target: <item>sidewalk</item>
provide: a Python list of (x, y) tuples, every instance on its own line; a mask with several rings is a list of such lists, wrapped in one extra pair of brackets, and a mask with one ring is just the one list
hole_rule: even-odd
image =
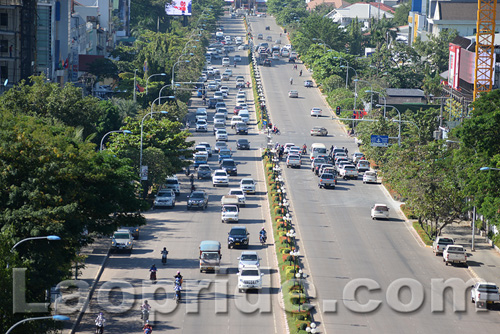
[(82, 249), (80, 254), (87, 256), (85, 260), (85, 268), (79, 270), (78, 280), (85, 281), (89, 286), (89, 294), (85, 303), (80, 311), (76, 316), (71, 316), (71, 325), (67, 329), (67, 333), (72, 334), (78, 331), (78, 327), (81, 320), (86, 311), (96, 286), (99, 280), (109, 255), (111, 240), (105, 237), (95, 239), (94, 243)]
[(474, 247), (475, 251), (472, 251), (471, 247), (472, 243), (472, 230), (470, 222), (461, 222), (463, 223), (446, 226), (443, 230), (442, 235), (452, 237), (455, 241), (455, 243), (462, 245), (466, 248), (468, 257), (468, 269), (474, 277), (479, 279), (500, 284), (499, 278), (500, 276), (500, 253), (492, 246), (488, 242), (487, 238), (476, 234), (475, 237)]

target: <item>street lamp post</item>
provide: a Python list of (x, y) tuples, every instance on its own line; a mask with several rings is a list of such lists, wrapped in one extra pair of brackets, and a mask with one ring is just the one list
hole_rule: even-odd
[[(357, 79), (354, 79), (355, 84), (357, 82), (364, 82), (369, 84), (370, 86), (370, 91), (372, 91), (372, 85), (369, 81)], [(371, 94), (370, 105), (370, 112), (373, 104), (373, 93)], [(355, 97), (357, 94), (356, 92), (356, 94)], [(355, 86), (356, 88), (356, 85)]]
[(151, 77), (156, 76), (166, 76), (166, 74), (164, 73), (161, 73), (157, 74), (153, 74), (148, 77), (146, 83), (146, 95), (148, 95), (148, 82)]
[(153, 112), (153, 106), (154, 106), (156, 101), (158, 101), (158, 105), (160, 105), (161, 98), (174, 99), (175, 99), (175, 96), (160, 96), (154, 100), (153, 101), (151, 105), (150, 112), (150, 113)]
[[(333, 58), (336, 59), (341, 59), (345, 61), (346, 61), (347, 65), (348, 68), (349, 66), (348, 60), (342, 57), (338, 56), (336, 57)], [(345, 88), (348, 89), (348, 69), (346, 69), (346, 84)]]
[(36, 317), (24, 319), (18, 322), (9, 328), (5, 334), (9, 334), (15, 327), (21, 324), (29, 321), (42, 320), (50, 319), (58, 321), (63, 321), (70, 320), (70, 317), (61, 315), (54, 315), (52, 316)]
[(385, 119), (386, 113), (386, 98), (381, 92), (370, 90), (369, 92), (368, 90), (364, 92), (378, 93), (380, 97), (381, 96), (384, 100), (384, 113), (383, 115)]
[[(391, 107), (395, 109), (398, 113), (399, 117), (398, 136), (398, 146), (401, 146), (401, 114), (399, 110), (394, 106), (390, 105), (386, 105), (387, 107)], [(377, 104), (376, 107), (381, 107), (381, 105), (379, 104)]]
[(31, 237), (23, 239), (15, 244), (11, 249), (11, 253), (13, 253), (15, 248), (20, 244), (26, 241), (35, 240), (46, 239), (52, 241), (57, 241), (62, 239), (58, 236), (54, 235), (48, 235), (50, 236), (32, 237)]
[(141, 181), (142, 179), (142, 165), (143, 145), (143, 123), (146, 117), (157, 113), (166, 114), (169, 112), (165, 111), (151, 111), (151, 112), (147, 114), (142, 118), (141, 123), (141, 129), (140, 148), (140, 153), (139, 170), (139, 174)]
[(189, 60), (180, 60), (175, 63), (174, 64), (172, 68), (171, 84), (171, 88), (172, 90), (174, 89), (174, 85), (175, 67), (176, 65), (182, 62), (188, 63), (191, 61)]
[(103, 145), (105, 137), (112, 133), (120, 133), (129, 134), (133, 133), (129, 130), (113, 130), (115, 131), (110, 131), (105, 134), (102, 138), (100, 144), (100, 153), (103, 149)]

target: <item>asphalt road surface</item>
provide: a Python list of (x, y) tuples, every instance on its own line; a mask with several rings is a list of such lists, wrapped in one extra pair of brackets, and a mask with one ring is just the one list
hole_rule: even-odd
[[(78, 331), (92, 333), (95, 314), (103, 310), (108, 321), (105, 331), (115, 333), (136, 333), (142, 330), (139, 307), (146, 298), (152, 306), (150, 321), (154, 326), (154, 332), (164, 332), (173, 330), (177, 333), (255, 333), (285, 333), (284, 313), (280, 307), (278, 275), (274, 247), (260, 244), (258, 236), (262, 225), (270, 232), (269, 213), (260, 154), (266, 138), (257, 131), (251, 89), (246, 89), (250, 103), (250, 133), (245, 136), (235, 135), (227, 120), (229, 138), (228, 145), (234, 153), (233, 157), (238, 164), (238, 176), (230, 176), (229, 187), (213, 187), (211, 179), (195, 180), (195, 188), (206, 190), (209, 195), (209, 207), (205, 210), (186, 210), (186, 202), (190, 187), (189, 179), (182, 174), (178, 175), (181, 185), (181, 193), (174, 208), (156, 209), (146, 213), (147, 225), (141, 228), (140, 239), (136, 241), (132, 254), (113, 254), (108, 261), (90, 306), (90, 311), (86, 313)], [(261, 258), (264, 287), (260, 292), (237, 292), (237, 278), (239, 249), (227, 249), (227, 235), (231, 226), (246, 225), (250, 233), (250, 250), (256, 250)], [(256, 195), (247, 195), (247, 205), (241, 209), (239, 223), (221, 224), (220, 199), (232, 188), (239, 188), (239, 180), (244, 177), (252, 177), (258, 182)], [(199, 272), (199, 243), (204, 240), (219, 240), (222, 245), (222, 268), (219, 274)], [(246, 80), (250, 81), (247, 51), (230, 52), (231, 66), (235, 54), (242, 55), (242, 61), (235, 69), (232, 65), (233, 78), (222, 83), (230, 86), (230, 93), (226, 101), (231, 118), (237, 91), (235, 79), (236, 75), (244, 75)], [(192, 139), (196, 142), (209, 142), (213, 147), (216, 141), (212, 131), (214, 109), (208, 109), (209, 132), (194, 132), (194, 113), (197, 107), (203, 107), (201, 98), (195, 98), (190, 108)], [(246, 36), (241, 18), (231, 19), (226, 16), (222, 21), (227, 36)], [(173, 299), (173, 277), (179, 269), (184, 277), (182, 302), (177, 306)], [(251, 151), (236, 151), (236, 138), (249, 138)], [(154, 262), (159, 269), (157, 275), (158, 281), (153, 285), (149, 280), (149, 268)], [(162, 266), (160, 251), (166, 246), (169, 252), (166, 266)], [(217, 169), (217, 154), (208, 159), (212, 169)], [(212, 66), (224, 70), (220, 59), (212, 60)], [(267, 244), (271, 245), (273, 241), (270, 237)], [(121, 288), (114, 288), (116, 284)]]
[[(470, 333), (476, 331), (490, 332), (498, 330), (499, 318), (498, 310), (486, 312), (477, 311), (471, 303), (469, 293), (462, 293), (453, 300), (451, 290), (439, 294), (439, 285), (432, 279), (456, 279), (464, 285), (472, 276), (466, 267), (447, 266), (418, 240), (413, 230), (398, 213), (398, 208), (381, 185), (363, 184), (361, 179), (345, 181), (339, 180), (337, 189), (319, 189), (317, 176), (312, 173), (305, 158), (300, 169), (283, 169), (289, 195), (292, 202), (293, 215), (305, 270), (314, 286), (315, 319), (322, 333), (434, 333), (451, 332)], [(283, 58), (273, 61), (273, 66), (260, 68), (267, 104), (271, 112), (272, 121), (281, 131), (281, 136), (274, 136), (273, 141), (282, 144), (289, 142), (302, 146), (305, 142), (309, 148), (313, 142), (324, 143), (328, 149), (331, 145), (349, 148), (349, 155), (357, 151), (355, 143), (331, 117), (334, 113), (328, 107), (317, 88), (306, 88), (303, 84), (304, 79), (311, 79), (311, 74), (301, 63), (296, 70)], [(282, 31), (271, 17), (264, 18), (250, 17), (250, 25), (254, 36), (261, 32), (265, 38), (270, 35), (274, 42)], [(391, 207), (389, 220), (370, 220), (370, 208), (376, 203), (385, 203)], [(326, 137), (311, 137), (309, 131), (315, 125), (325, 126), (330, 134)], [(323, 108), (323, 117), (310, 117), (310, 110), (314, 107)], [(299, 90), (299, 99), (287, 98), (289, 89)], [(444, 311), (440, 311), (439, 299), (443, 296)], [(454, 307), (460, 309), (461, 304), (467, 311), (454, 311)], [(270, 31), (264, 30), (264, 26), (270, 26)], [(281, 36), (282, 44), (286, 44), (285, 38)], [(299, 76), (300, 69), (304, 75)]]

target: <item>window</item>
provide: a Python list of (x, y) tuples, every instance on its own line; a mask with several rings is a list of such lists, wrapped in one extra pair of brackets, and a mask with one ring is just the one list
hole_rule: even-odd
[(6, 13), (0, 13), (0, 26), (8, 26), (8, 14)]
[(0, 53), (7, 53), (8, 51), (8, 40), (0, 40)]
[(1, 66), (0, 67), (0, 83), (3, 84), (4, 80), (7, 79), (8, 79), (8, 66), (4, 65), (3, 65)]

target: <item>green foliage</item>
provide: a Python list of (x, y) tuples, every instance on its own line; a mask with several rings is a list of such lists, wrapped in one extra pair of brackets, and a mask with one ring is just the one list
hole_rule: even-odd
[(439, 74), (448, 69), (449, 59), (449, 43), (458, 35), (456, 30), (443, 31), (442, 30), (438, 36), (430, 35), (428, 41), (422, 42), (420, 38), (416, 39), (413, 44), (413, 48), (417, 51), (420, 56), (427, 57), (427, 62), (430, 66), (430, 72), (433, 74)]
[(400, 26), (408, 24), (408, 18), (410, 10), (410, 2), (406, 2), (408, 3), (403, 3), (399, 4), (395, 11), (393, 19), (394, 23), (396, 26)]
[(118, 68), (116, 64), (112, 60), (105, 58), (96, 58), (93, 62), (89, 64), (89, 68), (88, 72), (96, 76), (97, 81), (107, 78), (117, 78)]

